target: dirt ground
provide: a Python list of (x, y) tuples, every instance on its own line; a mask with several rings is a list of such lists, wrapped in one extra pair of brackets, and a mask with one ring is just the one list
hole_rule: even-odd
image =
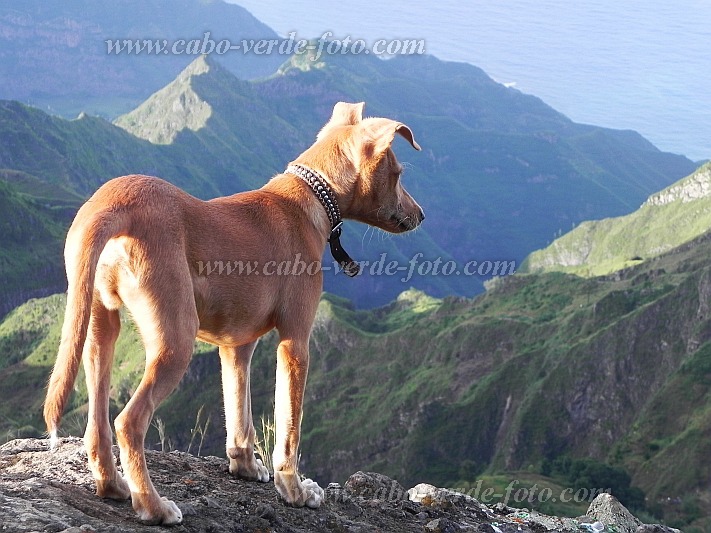
[[(357, 472), (342, 486), (333, 483), (327, 487), (325, 500), (319, 509), (295, 508), (286, 505), (279, 497), (272, 483), (247, 482), (229, 476), (227, 459), (214, 457), (197, 457), (181, 452), (165, 453), (147, 450), (147, 463), (158, 492), (177, 503), (184, 515), (182, 524), (170, 528), (172, 532), (340, 532), (438, 532), (475, 531), (497, 533), (540, 531), (591, 531), (595, 516), (578, 520), (549, 517), (501, 506), (490, 508), (469, 497), (443, 489), (420, 485), (410, 494), (395, 481), (380, 474)], [(56, 450), (50, 452), (47, 439), (27, 439), (12, 441), (0, 447), (0, 533), (58, 532), (75, 533), (95, 531), (104, 533), (156, 532), (167, 528), (144, 525), (139, 522), (129, 502), (118, 502), (96, 498), (81, 438), (64, 438)]]

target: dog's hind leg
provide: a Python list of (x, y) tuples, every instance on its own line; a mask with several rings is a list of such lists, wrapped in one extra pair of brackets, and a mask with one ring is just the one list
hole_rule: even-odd
[(257, 341), (249, 344), (237, 347), (220, 346), (219, 352), (222, 369), (222, 380), (227, 434), (226, 445), (226, 452), (230, 462), (229, 470), (231, 474), (250, 480), (269, 481), (269, 473), (261, 460), (255, 458), (254, 452), (255, 432), (252, 416), (250, 385), (250, 363)]
[[(121, 452), (121, 461), (131, 493), (133, 507), (141, 521), (154, 525), (161, 524), (166, 525), (177, 524), (182, 521), (182, 513), (175, 503), (159, 496), (149, 476), (144, 455), (144, 440), (155, 410), (159, 405), (176, 387), (185, 373), (191, 358), (198, 327), (198, 322), (191, 285), (178, 278), (170, 278), (168, 269), (159, 271), (167, 275), (159, 287), (164, 289), (160, 295), (144, 294), (124, 300), (139, 327), (146, 349), (146, 366), (144, 375), (135, 393), (115, 421), (116, 434)], [(170, 288), (170, 294), (166, 297), (165, 288)], [(146, 286), (152, 286), (150, 282), (146, 279)]]
[(311, 479), (301, 480), (298, 473), (298, 452), (303, 401), (309, 361), (308, 342), (308, 332), (302, 340), (287, 337), (280, 329), (282, 337), (277, 354), (277, 373), (275, 397), (275, 412), (276, 440), (273, 457), (275, 484), (280, 495), (290, 504), (300, 507), (305, 505), (312, 508), (319, 507), (324, 497), (324, 491)]
[(114, 346), (120, 330), (120, 319), (118, 310), (109, 310), (102, 304), (99, 295), (95, 293), (92, 304), (91, 316), (83, 352), (83, 360), (88, 391), (89, 405), (87, 425), (84, 439), (90, 468), (96, 483), (96, 492), (99, 497), (123, 500), (130, 498), (130, 488), (117, 471), (112, 450), (112, 433), (109, 418), (109, 395), (111, 371), (114, 354)]

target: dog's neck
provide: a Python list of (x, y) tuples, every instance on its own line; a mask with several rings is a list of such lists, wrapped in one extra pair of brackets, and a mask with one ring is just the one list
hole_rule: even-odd
[(340, 210), (336, 196), (328, 182), (316, 171), (306, 166), (298, 164), (290, 164), (285, 171), (285, 174), (290, 174), (298, 177), (306, 183), (312, 191), (323, 207), (328, 217), (330, 224), (330, 231), (332, 232), (342, 224), (342, 219)]
[(285, 171), (285, 174), (294, 175), (307, 184), (325, 211), (331, 226), (328, 241), (330, 245), (331, 254), (346, 274), (350, 277), (356, 276), (360, 271), (360, 267), (348, 254), (343, 248), (340, 242), (341, 228), (343, 222), (337, 198), (327, 180), (316, 171), (306, 166), (298, 164), (290, 164)]

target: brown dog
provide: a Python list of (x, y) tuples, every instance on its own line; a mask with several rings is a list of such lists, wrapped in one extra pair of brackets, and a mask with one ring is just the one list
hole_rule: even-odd
[[(67, 308), (57, 360), (49, 384), (43, 415), (55, 445), (60, 419), (83, 358), (89, 395), (89, 416), (84, 441), (99, 497), (123, 499), (130, 497), (140, 520), (153, 524), (180, 524), (183, 515), (175, 503), (159, 496), (149, 477), (144, 456), (144, 439), (155, 409), (178, 385), (191, 359), (195, 337), (220, 347), (230, 473), (249, 479), (267, 481), (270, 474), (254, 454), (255, 432), (252, 419), (249, 376), (251, 355), (260, 336), (276, 327), (279, 336), (275, 407), (276, 441), (273, 457), (275, 486), (288, 504), (318, 508), (324, 493), (314, 481), (300, 479), (297, 468), (303, 398), (309, 360), (309, 337), (322, 289), (322, 269), (310, 269), (300, 275), (206, 275), (199, 266), (217, 260), (244, 261), (265, 268), (300, 259), (309, 265), (319, 266), (326, 241), (352, 276), (353, 264), (338, 243), (340, 215), (395, 233), (416, 228), (424, 218), (422, 210), (398, 182), (402, 169), (390, 147), (397, 132), (419, 149), (408, 126), (386, 118), (362, 118), (363, 104), (339, 103), (314, 143), (285, 172), (274, 177), (262, 189), (207, 201), (198, 200), (165, 181), (145, 176), (125, 176), (105, 183), (79, 211), (69, 231), (65, 248), (68, 289)], [(146, 371), (132, 398), (114, 421), (125, 479), (119, 475), (111, 452), (112, 436), (109, 415), (110, 372), (120, 325), (118, 308), (125, 303), (139, 328), (146, 350)]]

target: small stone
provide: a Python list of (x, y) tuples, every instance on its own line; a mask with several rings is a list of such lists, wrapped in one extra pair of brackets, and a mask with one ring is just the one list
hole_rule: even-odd
[(255, 513), (258, 517), (271, 521), (269, 522), (273, 522), (277, 519), (277, 514), (273, 506), (266, 504), (260, 504), (256, 509)]
[(199, 500), (202, 504), (208, 507), (208, 508), (219, 509), (222, 507), (217, 500), (211, 497), (206, 496), (202, 496)]
[(434, 493), (438, 489), (431, 484), (421, 483), (408, 490), (408, 496), (410, 500), (417, 503), (421, 503), (424, 498)]
[(424, 527), (425, 531), (429, 533), (454, 533), (461, 530), (461, 529), (457, 524), (450, 520), (446, 518), (439, 518), (431, 521), (427, 523)]
[(234, 497), (233, 501), (238, 504), (244, 506), (248, 505), (249, 504), (251, 500), (249, 496), (247, 494), (243, 493), (239, 493)]
[(472, 497), (462, 493), (448, 489), (435, 487), (429, 484), (421, 483), (408, 490), (408, 496), (411, 501), (427, 506), (437, 506), (444, 509), (448, 509), (456, 505), (464, 506), (481, 510), (483, 506), (479, 501)]
[(270, 521), (260, 517), (250, 516), (244, 519), (244, 524), (248, 531), (271, 531), (271, 525)]
[(192, 503), (182, 502), (179, 506), (183, 516), (194, 516), (198, 515), (198, 511), (196, 505)]

